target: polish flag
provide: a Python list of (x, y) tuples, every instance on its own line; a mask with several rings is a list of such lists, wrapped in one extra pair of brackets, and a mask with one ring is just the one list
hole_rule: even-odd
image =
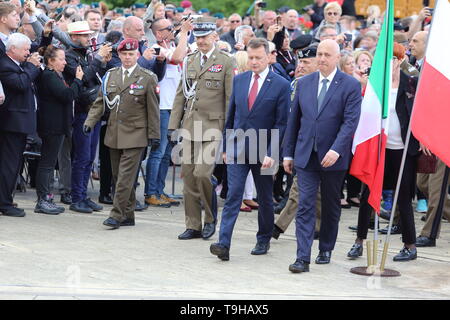
[(450, 29), (450, 4), (448, 0), (439, 0), (435, 8), (432, 20), (432, 24), (425, 56), (421, 71), (419, 83), (416, 93), (415, 98), (411, 121), (411, 130), (415, 137), (424, 145), (428, 148), (448, 166), (450, 166), (450, 128), (449, 124), (450, 118), (450, 60), (449, 56), (450, 48), (450, 43), (448, 36)]

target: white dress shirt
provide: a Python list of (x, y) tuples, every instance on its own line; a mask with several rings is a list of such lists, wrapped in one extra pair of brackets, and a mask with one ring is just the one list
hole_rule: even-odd
[(134, 66), (129, 68), (130, 69), (127, 69), (122, 66), (122, 83), (124, 83), (125, 79), (125, 73), (126, 75), (125, 71), (128, 71), (128, 76), (132, 76), (131, 75), (135, 69), (137, 65), (136, 63)]
[(213, 47), (209, 52), (205, 54), (200, 51), (200, 64), (203, 68), (203, 56), (206, 55), (208, 59), (209, 60), (212, 54), (215, 49), (215, 46), (213, 46)]
[[(269, 72), (269, 67), (265, 67), (267, 68), (259, 74), (258, 85), (258, 93), (259, 93)], [(250, 91), (253, 85), (255, 78), (254, 79), (255, 74), (256, 73), (252, 72), (252, 76), (250, 84), (248, 91), (248, 96), (250, 93)]]

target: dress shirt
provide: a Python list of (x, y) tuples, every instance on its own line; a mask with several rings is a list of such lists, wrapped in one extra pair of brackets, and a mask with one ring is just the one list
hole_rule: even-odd
[(205, 54), (200, 51), (199, 50), (200, 54), (200, 64), (203, 68), (203, 56), (206, 55), (208, 59), (209, 60), (212, 54), (215, 49), (215, 46), (213, 46), (213, 47), (209, 52)]
[[(269, 67), (265, 67), (267, 68), (259, 74), (258, 85), (258, 93), (259, 93), (269, 72)], [(252, 71), (252, 76), (250, 84), (248, 90), (248, 96), (250, 93), (250, 91), (252, 87), (253, 86), (255, 73), (253, 72)]]
[(136, 63), (134, 66), (129, 68), (130, 69), (127, 69), (122, 66), (122, 80), (123, 84), (125, 80), (125, 71), (128, 71), (128, 76), (130, 77), (133, 72), (135, 69), (137, 65)]

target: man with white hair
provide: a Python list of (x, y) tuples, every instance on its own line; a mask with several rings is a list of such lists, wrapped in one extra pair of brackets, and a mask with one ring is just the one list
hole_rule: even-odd
[(17, 33), (9, 35), (6, 45), (6, 55), (0, 59), (0, 81), (3, 86), (6, 98), (4, 103), (0, 107), (0, 119), (2, 119), (2, 124), (0, 127), (0, 211), (4, 216), (25, 217), (25, 210), (13, 206), (13, 200), (12, 195), (16, 185), (17, 178), (22, 162), (22, 155), (25, 150), (26, 140), (27, 135), (36, 132), (36, 101), (33, 81), (37, 78), (40, 72), (40, 61), (37, 53), (30, 54), (31, 40), (23, 34)]
[(360, 85), (356, 79), (338, 70), (337, 67), (340, 57), (339, 45), (334, 40), (326, 39), (319, 44), (316, 54), (320, 72), (315, 72), (299, 79), (297, 88), (282, 147), (284, 162), (284, 168), (287, 173), (292, 173), (294, 165), (298, 176), (299, 204), (296, 218), (297, 258), (294, 264), (289, 265), (289, 271), (296, 273), (309, 271), (311, 248), (313, 242), (316, 216), (316, 200), (318, 189), (320, 184), (322, 212), (320, 232), (319, 253), (315, 264), (329, 264), (337, 236), (339, 219), (341, 214), (340, 193), (342, 183), (350, 164), (352, 141), (359, 120), (361, 100)]
[(237, 28), (235, 32), (235, 37), (236, 43), (234, 47), (233, 52), (241, 50), (245, 50), (247, 46), (251, 39), (255, 38), (255, 35), (251, 26), (247, 25), (242, 25)]
[(236, 29), (242, 25), (242, 19), (240, 15), (236, 13), (235, 13), (230, 16), (228, 20), (230, 24), (230, 31), (224, 34), (220, 37), (220, 40), (228, 42), (232, 48), (233, 52), (235, 51), (234, 49), (237, 42), (235, 34)]

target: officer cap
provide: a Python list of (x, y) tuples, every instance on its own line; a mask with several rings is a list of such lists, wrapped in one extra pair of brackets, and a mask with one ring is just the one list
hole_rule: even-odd
[(301, 35), (295, 39), (292, 41), (291, 41), (290, 45), (293, 50), (296, 50), (305, 48), (309, 46), (313, 39), (314, 38), (310, 35)]
[(139, 46), (138, 40), (130, 38), (128, 38), (121, 41), (117, 49), (118, 52), (123, 51), (131, 51), (138, 50)]
[(196, 37), (201, 37), (206, 36), (210, 34), (215, 31), (216, 31), (216, 19), (213, 17), (200, 17), (195, 20), (193, 25), (194, 25), (193, 35)]
[(311, 58), (316, 57), (317, 48), (315, 47), (308, 47), (298, 52), (298, 58), (300, 59)]

